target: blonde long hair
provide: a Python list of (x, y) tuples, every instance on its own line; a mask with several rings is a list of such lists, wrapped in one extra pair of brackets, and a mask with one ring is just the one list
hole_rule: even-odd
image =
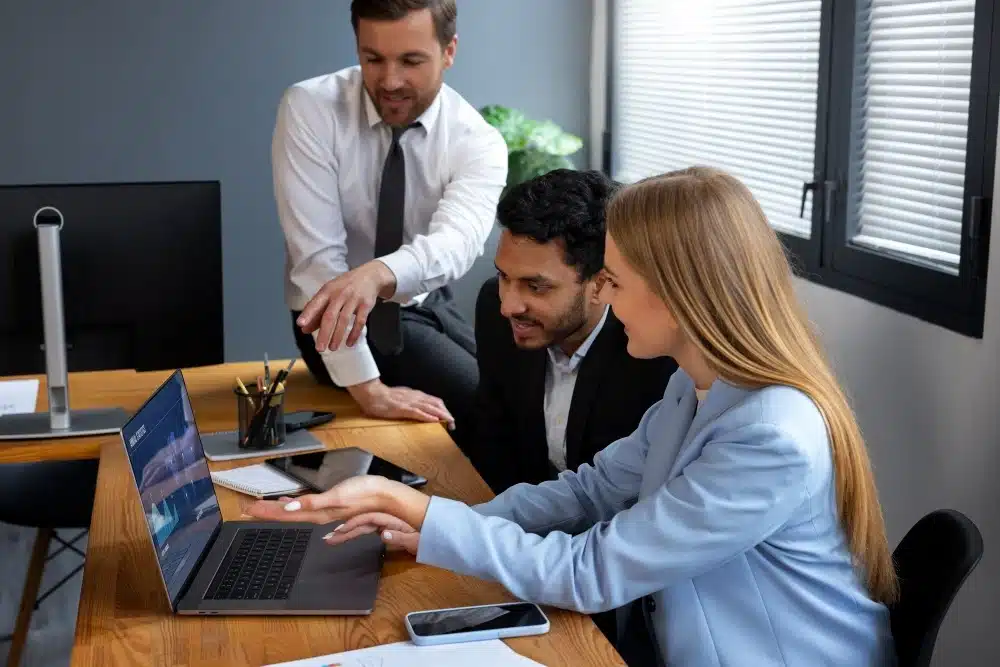
[(789, 263), (778, 238), (751, 192), (736, 178), (711, 168), (695, 167), (646, 179), (619, 191), (608, 204), (607, 230), (624, 258), (668, 306), (687, 338), (697, 347), (717, 376), (739, 386), (757, 387), (784, 385), (799, 389), (813, 400), (825, 420), (832, 452), (839, 517), (855, 562), (864, 570), (870, 595), (888, 604), (897, 598), (898, 585), (867, 449), (851, 407), (817, 341), (807, 317), (794, 292)]

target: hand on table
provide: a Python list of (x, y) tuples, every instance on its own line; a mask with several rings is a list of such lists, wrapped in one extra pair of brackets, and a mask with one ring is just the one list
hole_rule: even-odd
[(323, 285), (304, 307), (296, 322), (304, 333), (310, 334), (318, 330), (316, 341), (316, 351), (337, 350), (346, 341), (347, 346), (353, 346), (359, 338), (378, 297), (388, 298), (395, 290), (395, 277), (391, 270), (382, 262), (374, 260), (341, 275)]
[(378, 531), (386, 545), (403, 549), (415, 555), (419, 545), (419, 531), (430, 500), (428, 496), (401, 483), (379, 476), (364, 475), (351, 478), (322, 493), (304, 495), (297, 498), (283, 498), (278, 501), (257, 501), (245, 509), (245, 515), (263, 520), (294, 522), (304, 521), (322, 525), (337, 521), (344, 522), (323, 538), (330, 544), (338, 544), (362, 535)]
[(394, 387), (387, 386), (378, 379), (347, 387), (348, 390), (359, 404), (363, 412), (369, 416), (386, 419), (410, 419), (426, 422), (445, 422), (449, 430), (455, 430), (455, 420), (441, 399), (411, 388), (398, 386)]

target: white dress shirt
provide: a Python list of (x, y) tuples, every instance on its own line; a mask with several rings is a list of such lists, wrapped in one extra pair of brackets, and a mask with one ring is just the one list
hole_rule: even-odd
[[(300, 310), (327, 281), (373, 259), (381, 172), (391, 141), (391, 129), (384, 124), (364, 87), (360, 67), (355, 66), (291, 85), (281, 98), (272, 143), (272, 164), (275, 196), (286, 247), (285, 297), (290, 310)], [(403, 246), (381, 259), (396, 276), (396, 291), (392, 299), (406, 305), (420, 302), (426, 294), (464, 275), (481, 252), (495, 219), (497, 204), (507, 176), (507, 149), (501, 134), (484, 120), (480, 113), (451, 88), (443, 84), (438, 96), (418, 120), (421, 125), (404, 133), (400, 141), (405, 158), (406, 200)], [(376, 378), (379, 374), (364, 334), (353, 347), (323, 353), (324, 362), (334, 382), (345, 387)]]
[(580, 365), (602, 328), (607, 318), (608, 306), (605, 306), (604, 312), (598, 323), (577, 350), (569, 358), (556, 344), (547, 348), (548, 356), (546, 367), (544, 407), (545, 426), (549, 460), (558, 471), (566, 470), (566, 442), (565, 438), (567, 421)]

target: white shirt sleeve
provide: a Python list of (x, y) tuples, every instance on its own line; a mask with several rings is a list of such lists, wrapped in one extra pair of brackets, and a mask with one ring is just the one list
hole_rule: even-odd
[(396, 290), (392, 299), (404, 304), (413, 297), (441, 287), (463, 276), (482, 252), (487, 238), (492, 228), (500, 195), (506, 183), (508, 163), (507, 148), (502, 136), (491, 126), (479, 131), (469, 130), (469, 134), (455, 146), (455, 168), (438, 206), (431, 218), (427, 234), (417, 236), (394, 252), (379, 258), (396, 276)]
[[(291, 279), (304, 294), (313, 295), (328, 281), (348, 271), (346, 235), (338, 193), (337, 162), (331, 146), (319, 137), (334, 137), (332, 117), (324, 112), (306, 90), (293, 86), (287, 90), (280, 103), (272, 143), (272, 168), (277, 211), (285, 239)], [(366, 336), (362, 334), (355, 346), (322, 353), (323, 361), (332, 379), (337, 385), (346, 387), (377, 378), (379, 371), (367, 343)]]

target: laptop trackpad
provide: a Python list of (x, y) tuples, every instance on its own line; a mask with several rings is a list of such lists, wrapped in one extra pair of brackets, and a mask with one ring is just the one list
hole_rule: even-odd
[(365, 535), (335, 546), (328, 545), (322, 538), (329, 530), (315, 530), (302, 568), (289, 597), (286, 608), (325, 609), (342, 613), (371, 613), (376, 597), (384, 547), (378, 534)]

